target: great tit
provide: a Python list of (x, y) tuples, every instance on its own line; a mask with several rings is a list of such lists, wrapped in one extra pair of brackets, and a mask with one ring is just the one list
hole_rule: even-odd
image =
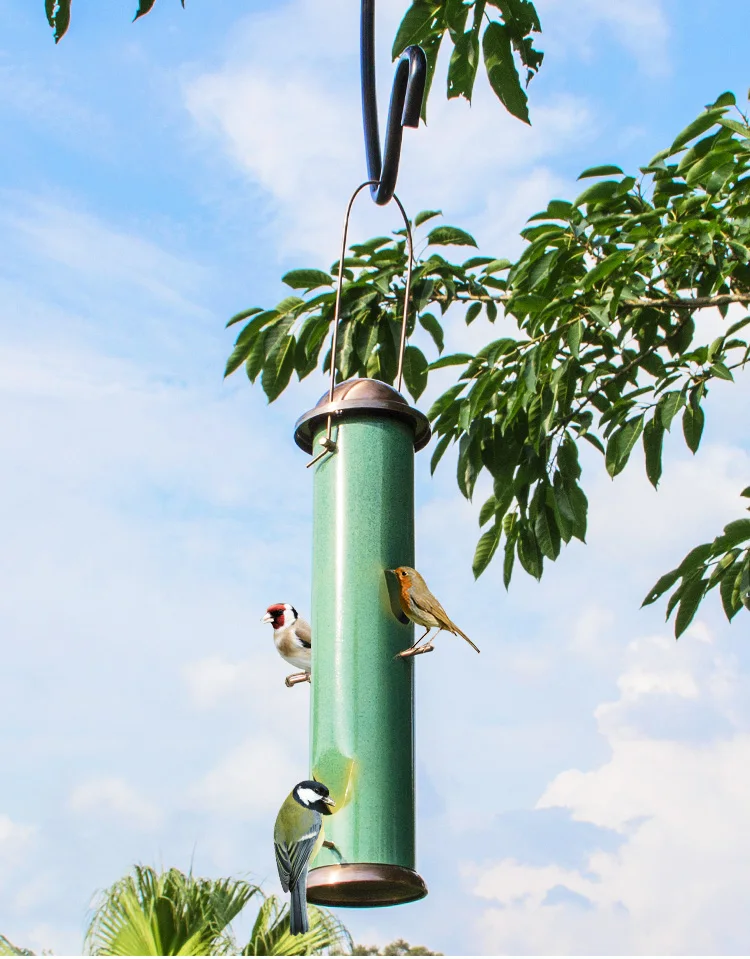
[(335, 803), (325, 785), (316, 781), (302, 781), (295, 786), (282, 805), (277, 817), (274, 830), (274, 842), (276, 861), (280, 880), (283, 890), (291, 892), (290, 915), (290, 931), (293, 936), (309, 930), (306, 905), (306, 886), (308, 866), (320, 849), (324, 840), (322, 815), (330, 814)]

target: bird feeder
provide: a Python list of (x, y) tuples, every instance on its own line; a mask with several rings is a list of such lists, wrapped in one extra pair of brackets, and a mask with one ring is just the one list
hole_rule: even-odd
[[(386, 571), (400, 565), (414, 565), (414, 453), (429, 443), (430, 429), (426, 416), (411, 406), (396, 388), (378, 380), (356, 377), (334, 386), (335, 365), (332, 361), (331, 388), (295, 425), (295, 442), (308, 454), (323, 447), (313, 461), (313, 528), (311, 726), (311, 770), (314, 777), (328, 786), (337, 805), (334, 814), (326, 820), (326, 838), (336, 849), (323, 848), (308, 874), (307, 897), (311, 903), (333, 906), (385, 906), (414, 901), (427, 895), (427, 887), (415, 868), (414, 661), (397, 656), (413, 642), (413, 627), (399, 609), (395, 587)], [(408, 310), (412, 252), (409, 223), (404, 214), (409, 242), (409, 253), (398, 379), (400, 387)], [(355, 193), (346, 214), (331, 356), (335, 357), (342, 274), (348, 219)]]

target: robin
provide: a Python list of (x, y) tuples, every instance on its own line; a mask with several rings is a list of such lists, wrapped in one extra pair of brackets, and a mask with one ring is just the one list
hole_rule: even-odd
[(435, 627), (439, 632), (445, 630), (462, 637), (479, 653), (478, 647), (452, 621), (438, 601), (430, 591), (421, 575), (413, 568), (401, 566), (387, 572), (395, 573), (400, 587), (400, 604), (405, 615), (416, 624), (426, 627), (425, 633), (409, 648), (398, 654), (402, 658), (431, 651), (435, 648), (431, 641), (420, 648), (416, 648)]

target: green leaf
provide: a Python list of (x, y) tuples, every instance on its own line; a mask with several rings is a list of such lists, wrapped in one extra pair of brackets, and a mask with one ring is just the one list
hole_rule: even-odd
[(439, 440), (432, 455), (430, 465), (430, 471), (431, 475), (434, 474), (436, 468), (452, 439), (451, 434), (446, 434)]
[(724, 570), (719, 586), (722, 605), (726, 617), (730, 623), (741, 607), (740, 601), (734, 601), (734, 588), (740, 564), (734, 563)]
[(488, 263), (483, 272), (487, 274), (503, 271), (509, 268), (513, 265), (509, 259), (501, 258), (499, 259), (495, 259)]
[(706, 588), (706, 581), (700, 578), (696, 578), (685, 585), (679, 604), (675, 621), (675, 637), (678, 638), (692, 622), (698, 607), (705, 594)]
[(477, 247), (476, 241), (468, 232), (453, 226), (440, 226), (432, 230), (427, 237), (428, 244), (433, 245), (460, 245)]
[(605, 279), (619, 266), (628, 258), (628, 252), (624, 251), (617, 251), (596, 264), (587, 274), (584, 278), (581, 285), (584, 290), (589, 290), (597, 283)]
[(434, 4), (423, 0), (415, 0), (406, 12), (398, 28), (392, 47), (392, 57), (394, 61), (409, 45), (417, 43), (427, 35), (433, 22), (435, 15)]
[(428, 370), (431, 371), (451, 366), (460, 365), (465, 365), (475, 358), (470, 354), (460, 353), (449, 354), (428, 365)]
[(534, 534), (525, 524), (519, 526), (518, 544), (517, 542), (518, 558), (526, 572), (538, 580), (540, 579), (543, 571), (543, 558)]
[(465, 315), (465, 322), (468, 327), (481, 312), (482, 306), (481, 302), (473, 302), (468, 308)]
[(407, 344), (404, 355), (403, 374), (406, 385), (413, 398), (417, 400), (424, 391), (427, 384), (428, 374), (428, 363), (422, 352), (415, 346)]
[(605, 458), (605, 464), (609, 475), (613, 478), (621, 472), (627, 463), (630, 454), (641, 433), (643, 426), (644, 414), (629, 419), (623, 426), (613, 431), (608, 441)]
[(418, 317), (419, 323), (431, 336), (437, 348), (439, 353), (442, 353), (444, 346), (444, 333), (441, 325), (434, 315), (430, 313), (425, 313)]
[(493, 258), (488, 256), (475, 256), (466, 260), (461, 266), (461, 270), (467, 270), (475, 268), (479, 266), (485, 266), (493, 261)]
[(425, 210), (417, 214), (414, 219), (414, 223), (415, 227), (419, 227), (425, 222), (434, 217), (442, 215), (442, 210)]
[(743, 518), (731, 522), (725, 526), (721, 539), (722, 543), (722, 548), (730, 548), (750, 538), (750, 519)]
[(256, 351), (257, 341), (265, 339), (265, 327), (278, 321), (276, 311), (263, 311), (248, 322), (236, 339), (234, 348), (227, 362), (224, 374), (225, 378), (233, 372)]
[(275, 306), (274, 310), (279, 317), (284, 316), (297, 311), (300, 307), (305, 305), (305, 301), (299, 297), (295, 296), (290, 296), (283, 299)]
[(537, 542), (542, 553), (550, 559), (555, 560), (559, 554), (560, 548), (560, 539), (559, 534), (554, 524), (554, 515), (547, 510), (545, 503), (541, 501), (538, 505), (534, 523), (534, 529)]
[(481, 507), (479, 515), (479, 524), (480, 528), (485, 525), (494, 514), (498, 503), (493, 492)]
[(682, 577), (679, 567), (663, 575), (651, 589), (641, 604), (642, 607), (652, 604), (678, 580)]
[(669, 431), (673, 418), (684, 403), (684, 398), (679, 391), (671, 391), (663, 395), (657, 404), (657, 408), (664, 428)]
[(585, 203), (590, 204), (610, 199), (618, 189), (620, 185), (618, 181), (610, 180), (600, 182), (596, 183), (588, 188), (582, 193), (578, 197), (574, 202), (574, 207), (579, 207)]
[(703, 410), (700, 406), (694, 408), (688, 405), (684, 411), (682, 421), (683, 432), (686, 443), (691, 452), (695, 454), (699, 446), (703, 430), (705, 417)]
[(134, 21), (150, 12), (154, 5), (155, 0), (139, 0), (139, 4), (134, 19)]
[(296, 342), (294, 336), (286, 335), (278, 342), (273, 351), (269, 356), (264, 367), (261, 382), (262, 386), (270, 404), (281, 394), (288, 384), (294, 369), (294, 361)]
[(573, 357), (578, 358), (583, 329), (583, 325), (580, 319), (566, 329), (565, 338), (568, 346)]
[(66, 32), (69, 26), (71, 13), (71, 0), (45, 0), (45, 10), (50, 28), (52, 26), (55, 43), (59, 42)]
[(472, 568), (475, 579), (477, 579), (485, 570), (491, 561), (495, 553), (500, 541), (502, 529), (500, 524), (496, 522), (493, 526), (482, 535), (479, 539), (473, 559)]
[(657, 488), (662, 472), (662, 452), (664, 433), (664, 426), (656, 413), (650, 422), (646, 424), (643, 434), (643, 441), (647, 476), (652, 485)]
[(728, 337), (735, 333), (750, 323), (750, 316), (746, 316), (741, 320), (737, 321), (730, 326), (727, 331), (726, 336)]
[(450, 387), (434, 401), (427, 415), (429, 420), (433, 421), (450, 407), (456, 400), (457, 396), (461, 393), (464, 388), (464, 384), (460, 383)]
[(710, 368), (712, 373), (719, 378), (733, 382), (734, 378), (730, 370), (722, 362), (716, 362)]
[(515, 540), (509, 539), (506, 542), (504, 552), (503, 579), (506, 590), (508, 589), (512, 576), (515, 558)]
[(294, 289), (303, 289), (307, 291), (323, 286), (332, 286), (334, 282), (333, 276), (323, 271), (315, 269), (297, 269), (287, 272), (282, 278), (282, 282)]
[(717, 107), (736, 106), (736, 98), (732, 91), (726, 91), (719, 96), (714, 103), (707, 106), (708, 109)]
[(674, 140), (670, 149), (671, 154), (686, 144), (700, 134), (712, 127), (723, 114), (725, 110), (723, 107), (709, 110), (702, 114), (688, 125)]
[(447, 80), (447, 95), (448, 99), (464, 96), (470, 102), (479, 61), (479, 40), (477, 23), (477, 29), (471, 29), (459, 35), (454, 38), (454, 48), (450, 59)]
[(581, 173), (576, 179), (581, 180), (587, 178), (618, 174), (623, 174), (623, 171), (619, 166), (608, 164), (588, 168)]
[(225, 329), (241, 321), (264, 311), (259, 307), (254, 307), (249, 309), (241, 311), (230, 318), (225, 325)]
[(513, 57), (510, 34), (507, 27), (493, 20), (487, 27), (483, 36), (483, 55), (489, 81), (493, 90), (510, 113), (525, 122), (530, 124), (526, 95), (521, 86)]

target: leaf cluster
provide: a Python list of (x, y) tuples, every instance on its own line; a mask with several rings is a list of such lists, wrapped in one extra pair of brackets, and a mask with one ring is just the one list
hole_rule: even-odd
[(397, 939), (384, 947), (381, 951), (375, 946), (369, 946), (355, 945), (351, 955), (397, 956), (428, 956), (443, 955), (442, 953), (429, 951), (425, 946), (412, 946), (406, 941), (402, 939)]
[[(725, 615), (730, 622), (743, 606), (750, 611), (750, 518), (742, 518), (729, 523), (724, 528), (723, 532), (710, 543), (701, 544), (690, 551), (678, 567), (661, 577), (648, 594), (642, 605), (648, 605), (654, 602), (669, 589), (677, 584), (669, 600), (667, 608), (667, 620), (675, 609), (675, 634), (678, 638), (692, 621), (699, 605), (708, 591), (718, 587)], [(740, 495), (750, 498), (750, 486)]]
[[(282, 279), (287, 286), (304, 294), (285, 297), (272, 309), (257, 307), (242, 311), (228, 321), (228, 327), (244, 321), (225, 369), (225, 377), (243, 365), (251, 382), (259, 378), (270, 403), (287, 387), (294, 371), (301, 381), (316, 368), (334, 320), (336, 297), (333, 287), (339, 270), (338, 260), (327, 272), (315, 268), (289, 271)], [(365, 375), (390, 383), (396, 378), (408, 255), (403, 228), (389, 237), (378, 237), (350, 247), (344, 263), (336, 362), (339, 379)], [(473, 236), (453, 226), (437, 226), (426, 235), (424, 255), (414, 265), (407, 335), (412, 337), (417, 323), (430, 335), (439, 353), (444, 349), (443, 327), (434, 312), (425, 310), (426, 303), (436, 303), (441, 316), (461, 296), (486, 296), (499, 285), (493, 276), (491, 258), (473, 257), (456, 266), (434, 249), (447, 246), (477, 246)], [(428, 360), (417, 346), (410, 344), (405, 351), (404, 382), (415, 400), (422, 394), (427, 383)], [(423, 211), (413, 221), (417, 228), (438, 215), (440, 211)], [(323, 371), (330, 371), (330, 346), (323, 357)], [(470, 306), (472, 320), (481, 309), (481, 302)], [(495, 303), (487, 303), (488, 309), (496, 313)]]
[[(527, 123), (529, 118), (525, 88), (541, 66), (543, 54), (534, 48), (533, 34), (541, 32), (540, 21), (533, 3), (528, 0), (414, 0), (403, 17), (393, 44), (392, 55), (395, 60), (410, 45), (419, 44), (426, 54), (428, 69), (422, 116), (426, 119), (426, 104), (441, 44), (446, 35), (453, 45), (447, 79), (447, 98), (463, 97), (470, 101), (480, 60), (484, 61), (487, 76), (493, 90), (510, 113)], [(525, 83), (520, 82), (517, 63), (525, 70)]]
[[(306, 934), (291, 936), (288, 905), (282, 905), (277, 896), (265, 896), (260, 888), (242, 880), (197, 878), (173, 868), (159, 874), (150, 867), (136, 865), (129, 874), (102, 893), (86, 934), (86, 952), (95, 955), (172, 955), (195, 956), (222, 955), (271, 955), (288, 956), (321, 954), (325, 950), (351, 951), (352, 943), (348, 931), (330, 912), (313, 906), (308, 907), (310, 929)], [(249, 940), (244, 949), (239, 948), (231, 933), (231, 923), (254, 897), (262, 900)]]
[[(441, 356), (432, 363), (410, 343), (405, 381), (413, 398), (421, 396), (431, 370), (462, 366), (456, 382), (437, 399), (428, 413), (437, 441), (430, 466), (434, 470), (451, 444), (458, 449), (457, 484), (469, 500), (483, 471), (490, 475), (494, 490), (478, 511), (481, 533), (473, 563), (475, 576), (482, 574), (502, 546), (504, 583), (509, 585), (516, 562), (536, 579), (573, 537), (585, 542), (588, 504), (581, 480), (579, 448), (583, 441), (599, 451), (611, 478), (622, 472), (640, 443), (649, 482), (658, 487), (665, 435), (679, 422), (686, 446), (695, 454), (703, 433), (706, 400), (716, 380), (732, 382), (750, 359), (747, 315), (712, 339), (703, 331), (699, 310), (715, 305), (725, 317), (730, 303), (750, 304), (750, 126), (731, 93), (725, 93), (634, 176), (611, 164), (587, 168), (578, 179), (593, 181), (573, 200), (554, 199), (521, 231), (527, 245), (516, 262), (482, 255), (454, 263), (433, 248), (445, 245), (476, 245), (473, 237), (455, 227), (433, 227), (415, 261), (414, 304), (407, 334), (422, 325), (442, 355), (445, 311), (457, 303), (467, 306), (464, 320), (471, 324), (482, 312), (492, 324), (503, 306), (507, 330), (478, 352)], [(352, 247), (345, 263), (340, 340), (335, 362), (340, 379), (360, 374), (393, 382), (406, 259), (402, 230), (392, 238), (380, 237)], [(329, 272), (295, 269), (283, 279), (306, 297), (288, 297), (270, 311), (257, 307), (233, 317), (230, 324), (249, 319), (236, 341), (226, 373), (244, 364), (251, 380), (262, 374), (263, 389), (273, 400), (288, 383), (294, 369), (301, 379), (316, 367), (333, 316), (334, 290), (309, 294), (333, 283), (336, 263)], [(743, 595), (741, 590), (724, 608), (736, 612)], [(428, 210), (414, 219), (417, 226), (438, 214)], [(330, 350), (321, 365), (330, 370)]]
[(26, 949), (14, 946), (6, 937), (0, 935), (0, 956), (32, 956), (36, 954)]
[[(45, 11), (48, 22), (53, 31), (55, 43), (59, 42), (66, 32), (70, 23), (72, 0), (45, 0)], [(157, 0), (138, 0), (138, 6), (133, 19), (136, 20), (150, 12)], [(180, 0), (182, 7), (185, 8), (185, 0)]]
[(663, 440), (679, 413), (686, 445), (694, 454), (699, 447), (705, 418), (704, 403), (714, 380), (731, 380), (750, 358), (747, 339), (740, 335), (750, 316), (730, 325), (722, 335), (708, 341), (695, 321), (698, 308), (715, 300), (725, 316), (728, 300), (750, 301), (750, 176), (750, 127), (725, 116), (735, 99), (726, 93), (648, 164), (637, 179), (612, 166), (589, 168), (580, 177), (597, 179), (572, 202), (554, 200), (522, 231), (528, 247), (508, 272), (505, 312), (516, 320), (521, 337), (496, 340), (472, 358), (454, 385), (437, 400), (429, 414), (439, 439), (432, 468), (450, 443), (458, 442), (458, 486), (469, 499), (482, 469), (491, 473), (495, 489), (480, 511), (480, 526), (490, 525), (479, 541), (474, 561), (475, 576), (485, 569), (504, 539), (504, 582), (508, 586), (516, 557), (527, 572), (540, 579), (545, 559), (554, 560), (571, 537), (585, 541), (587, 501), (580, 483), (579, 442), (584, 440), (600, 451), (612, 478), (623, 470), (638, 442), (642, 442), (647, 476), (656, 488), (661, 477)]

